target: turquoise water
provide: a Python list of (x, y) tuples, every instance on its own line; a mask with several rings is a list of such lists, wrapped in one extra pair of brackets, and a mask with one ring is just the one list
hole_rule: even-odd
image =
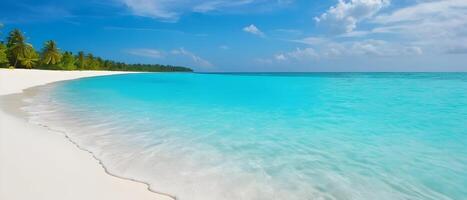
[(316, 199), (359, 200), (419, 200), (467, 199), (467, 73), (342, 73), (286, 74), (194, 74), (135, 74), (88, 78), (59, 83), (38, 89), (44, 91), (27, 99), (30, 105), (24, 108), (29, 112), (31, 121), (48, 125), (66, 131), (70, 138), (82, 147), (94, 153), (111, 173), (149, 183), (153, 190), (171, 194), (182, 200), (312, 200)]

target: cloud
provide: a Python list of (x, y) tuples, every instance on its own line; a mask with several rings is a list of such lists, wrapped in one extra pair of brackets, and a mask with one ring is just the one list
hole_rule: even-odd
[(150, 17), (153, 18), (164, 19), (168, 21), (178, 20), (179, 15), (180, 14), (175, 11), (170, 11), (172, 10), (167, 7), (169, 6), (167, 1), (149, 0), (122, 0), (122, 1), (132, 12), (134, 14), (138, 16)]
[(367, 39), (369, 40), (360, 41), (351, 43), (350, 47), (346, 47), (349, 51), (346, 53), (349, 55), (364, 55), (384, 57), (393, 56), (421, 55), (423, 52), (421, 48), (416, 46), (408, 46), (392, 43), (382, 40)]
[(152, 49), (131, 49), (127, 51), (128, 54), (145, 57), (156, 58), (160, 58), (164, 57), (164, 53), (158, 50)]
[(457, 52), (460, 53), (464, 52), (453, 50), (464, 48), (458, 44), (467, 44), (467, 1), (463, 0), (439, 0), (437, 1), (426, 1), (407, 7), (396, 10), (391, 13), (377, 16), (373, 21), (378, 26), (371, 31), (376, 34), (387, 34), (397, 36), (412, 41), (420, 46), (424, 46), (428, 49), (449, 53)]
[[(320, 56), (332, 57), (347, 55), (392, 56), (399, 56), (428, 54), (463, 54), (467, 53), (467, 33), (467, 0), (434, 0), (414, 1), (406, 7), (395, 7), (384, 12), (379, 12), (390, 4), (390, 0), (340, 0), (337, 4), (315, 19), (318, 24), (325, 28), (329, 28), (337, 34), (320, 37), (313, 36), (291, 41), (309, 45), (320, 51)], [(366, 30), (358, 27), (358, 23), (366, 23)], [(352, 50), (352, 54), (349, 54), (348, 50)]]
[(461, 15), (465, 14), (465, 10), (467, 7), (467, 1), (461, 0), (435, 0), (433, 1), (426, 1), (407, 7), (399, 9), (389, 14), (385, 14), (377, 16), (374, 21), (379, 23), (388, 24), (386, 23), (408, 22), (423, 21), (427, 19), (443, 18), (454, 15), (462, 14)]
[(202, 67), (212, 67), (212, 64), (208, 61), (200, 57), (189, 51), (188, 51), (183, 48), (179, 48), (171, 51), (171, 54), (176, 55), (184, 56), (190, 58), (193, 62)]
[(272, 59), (265, 59), (259, 58), (261, 59), (256, 59), (257, 62), (264, 64), (270, 64), (274, 63), (274, 61), (278, 62), (293, 61), (299, 61), (314, 60), (319, 58), (319, 56), (317, 52), (312, 48), (297, 48), (293, 51), (287, 52), (274, 55)]
[(249, 33), (260, 36), (264, 36), (264, 33), (253, 24), (250, 25), (243, 28), (243, 31)]
[(286, 56), (283, 54), (277, 54), (279, 55), (275, 55), (275, 59), (279, 61), (282, 61), (287, 60)]
[(158, 19), (164, 21), (177, 21), (182, 14), (195, 12), (198, 13), (204, 13), (216, 11), (230, 11), (234, 9), (241, 10), (247, 6), (251, 6), (255, 8), (258, 8), (266, 6), (280, 6), (285, 4), (289, 4), (293, 0), (238, 0), (234, 1), (230, 0), (163, 0), (120, 0), (134, 15)]
[(202, 2), (194, 7), (193, 9), (194, 11), (204, 13), (202, 12), (207, 12), (224, 8), (242, 6), (247, 4), (251, 4), (255, 2), (254, 0), (241, 0), (237, 1), (223, 0), (218, 0), (214, 1), (206, 1)]
[(310, 58), (314, 59), (318, 58), (319, 55), (318, 54), (313, 48), (306, 48), (302, 49), (300, 48), (296, 48), (296, 50), (291, 52), (287, 53), (288, 57), (293, 58), (299, 60), (306, 59), (310, 59)]
[(357, 31), (353, 30), (355, 31), (344, 33), (337, 36), (340, 37), (345, 38), (360, 37), (364, 37), (369, 35), (370, 33), (371, 35), (371, 31)]
[(321, 37), (308, 37), (304, 38), (296, 40), (290, 40), (290, 41), (304, 44), (311, 45), (316, 45), (324, 43), (329, 42), (329, 39)]
[(390, 0), (339, 0), (338, 4), (331, 7), (324, 13), (319, 16), (314, 18), (317, 23), (326, 27), (333, 33), (347, 33), (351, 32), (357, 28), (357, 24), (361, 21), (372, 17), (382, 9), (390, 4)]
[(157, 59), (173, 59), (180, 60), (180, 57), (184, 57), (187, 58), (197, 66), (202, 67), (212, 67), (212, 64), (208, 61), (187, 50), (183, 48), (180, 48), (169, 51), (165, 51), (154, 49), (142, 48), (138, 48), (140, 49), (131, 49), (124, 51), (127, 53), (131, 55), (143, 57), (145, 57)]
[(255, 59), (264, 64), (271, 64), (275, 62), (307, 62), (327, 59), (364, 57), (385, 57), (408, 56), (416, 56), (424, 54), (422, 48), (412, 45), (406, 45), (398, 43), (393, 43), (383, 40), (367, 39), (359, 41), (353, 41), (337, 42), (321, 38), (304, 38), (304, 39), (294, 41), (296, 42), (309, 45), (308, 47), (302, 48), (297, 48), (294, 50), (288, 52), (284, 52), (276, 54), (269, 59)]

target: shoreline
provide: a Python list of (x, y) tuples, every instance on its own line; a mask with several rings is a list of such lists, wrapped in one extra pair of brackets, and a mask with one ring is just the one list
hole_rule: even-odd
[(174, 196), (152, 190), (147, 183), (129, 178), (122, 177), (109, 172), (99, 159), (91, 152), (81, 147), (69, 138), (66, 133), (51, 128), (45, 125), (31, 123), (27, 121), (25, 114), (18, 110), (21, 106), (19, 99), (25, 90), (39, 86), (57, 82), (88, 77), (135, 73), (136, 72), (92, 71), (59, 71), (20, 69), (0, 69), (0, 95), (2, 104), (0, 111), (1, 126), (0, 131), (0, 160), (4, 163), (0, 167), (0, 199), (112, 199), (177, 199)]

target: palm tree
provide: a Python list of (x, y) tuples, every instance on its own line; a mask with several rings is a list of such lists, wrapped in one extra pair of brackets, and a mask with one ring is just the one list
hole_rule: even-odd
[(6, 46), (2, 43), (0, 41), (0, 67), (6, 65), (8, 63), (7, 52), (6, 53), (7, 49)]
[(32, 47), (30, 44), (22, 43), (18, 43), (11, 48), (10, 49), (11, 56), (13, 56), (14, 61), (14, 65), (12, 65), (16, 68), (18, 61), (20, 61), (20, 57), (21, 58), (27, 57), (28, 51), (29, 48), (33, 48)]
[(76, 64), (76, 60), (75, 58), (71, 52), (66, 51), (63, 55), (61, 60), (61, 65), (62, 69), (68, 70), (72, 70), (76, 69), (75, 62)]
[(33, 49), (32, 46), (28, 47), (24, 55), (20, 56), (18, 59), (21, 63), (24, 66), (29, 69), (33, 67), (35, 63), (39, 60), (39, 56), (34, 49)]
[(83, 51), (79, 51), (81, 52), (78, 52), (77, 60), (78, 64), (77, 62), (78, 68), (79, 70), (83, 70), (85, 65), (84, 61), (85, 62), (84, 52)]
[(54, 65), (59, 63), (62, 57), (60, 52), (56, 44), (53, 40), (50, 40), (45, 43), (42, 55), (42, 61), (43, 63), (48, 65), (50, 64)]
[(25, 38), (23, 34), (20, 30), (16, 29), (12, 30), (14, 31), (11, 31), (7, 39), (7, 53), (10, 63), (14, 63), (14, 67), (16, 67), (20, 57), (26, 57), (27, 52), (29, 47), (33, 47), (25, 42)]
[(95, 69), (94, 68), (95, 59), (92, 53), (88, 53), (85, 58), (86, 69), (91, 70)]
[(15, 29), (10, 32), (8, 37), (7, 38), (7, 48), (10, 48), (14, 46), (15, 44), (20, 43), (25, 43), (25, 39), (26, 40), (22, 32), (18, 29)]

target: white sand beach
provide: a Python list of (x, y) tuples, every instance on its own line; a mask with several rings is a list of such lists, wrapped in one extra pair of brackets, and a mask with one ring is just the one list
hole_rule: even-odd
[[(165, 196), (150, 192), (145, 184), (122, 179), (109, 175), (99, 163), (90, 153), (81, 150), (68, 140), (64, 135), (30, 123), (18, 116), (6, 112), (4, 108), (9, 106), (7, 102), (1, 102), (0, 117), (0, 200), (28, 200), (32, 199), (43, 200), (104, 199), (120, 200), (171, 199)], [(96, 76), (126, 73), (126, 72), (86, 71), (60, 71), (8, 69), (0, 69), (0, 95), (19, 93), (24, 89), (57, 81)]]

